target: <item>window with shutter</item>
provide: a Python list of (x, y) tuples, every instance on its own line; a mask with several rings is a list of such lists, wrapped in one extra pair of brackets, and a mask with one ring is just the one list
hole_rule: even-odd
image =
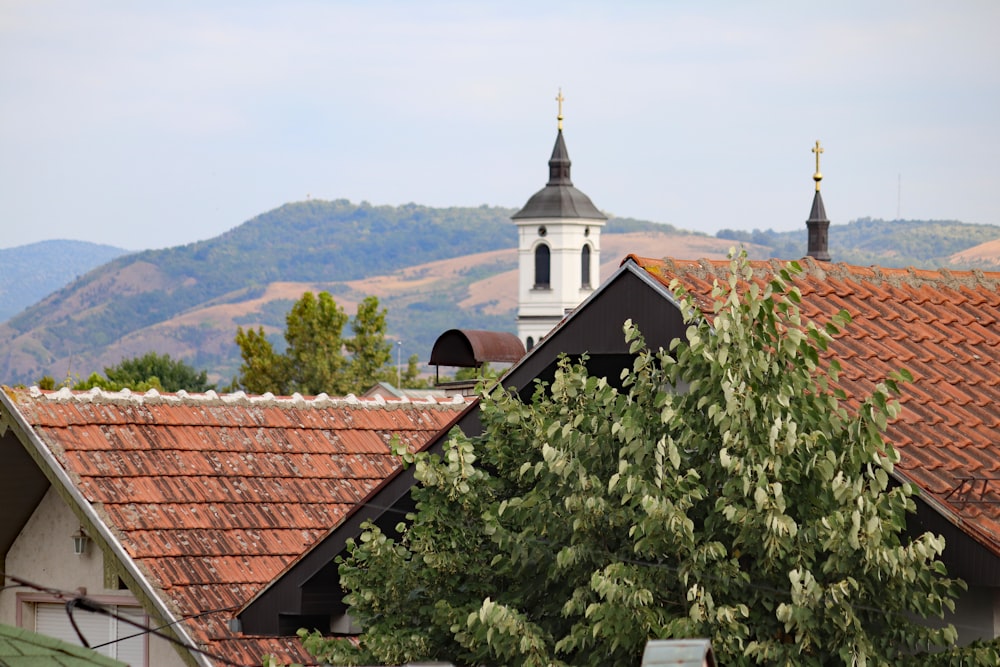
[[(102, 654), (124, 662), (133, 667), (147, 667), (147, 635), (140, 629), (110, 616), (75, 609), (72, 616), (91, 648)], [(78, 645), (83, 645), (72, 626), (64, 603), (34, 602), (35, 632), (57, 638)], [(110, 605), (110, 611), (146, 626), (147, 618), (139, 607)]]

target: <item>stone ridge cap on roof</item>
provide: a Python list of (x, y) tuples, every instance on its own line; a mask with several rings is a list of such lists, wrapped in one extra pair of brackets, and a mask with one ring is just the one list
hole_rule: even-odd
[[(865, 267), (843, 263), (833, 263), (819, 262), (809, 256), (796, 260), (750, 260), (749, 264), (756, 274), (772, 274), (794, 261), (804, 269), (800, 277), (813, 277), (823, 281), (827, 278), (899, 285), (904, 284), (917, 287), (927, 284), (944, 285), (955, 288), (962, 287), (986, 287), (992, 289), (1000, 289), (1000, 272), (989, 272), (978, 269), (966, 270), (954, 270), (943, 267), (939, 269), (891, 268), (874, 265)], [(650, 258), (630, 253), (621, 263), (631, 259), (640, 267), (649, 272), (662, 275), (656, 268), (661, 267), (671, 274), (692, 274), (698, 277), (718, 276), (729, 268), (730, 260), (659, 258)]]
[(70, 402), (123, 405), (160, 404), (198, 406), (224, 406), (229, 405), (289, 408), (320, 408), (343, 407), (366, 409), (453, 409), (466, 406), (468, 400), (458, 395), (443, 401), (431, 396), (424, 399), (411, 399), (405, 396), (399, 399), (388, 400), (379, 395), (368, 398), (359, 398), (353, 394), (342, 397), (331, 397), (324, 393), (308, 398), (297, 393), (287, 397), (278, 397), (268, 393), (261, 395), (249, 395), (242, 391), (228, 394), (219, 394), (213, 390), (203, 393), (188, 393), (184, 390), (174, 393), (162, 393), (154, 389), (139, 393), (124, 389), (120, 391), (108, 391), (97, 388), (84, 391), (74, 391), (66, 387), (53, 391), (44, 391), (33, 385), (28, 391), (14, 390), (23, 396), (26, 392), (32, 399), (41, 399), (61, 403)]

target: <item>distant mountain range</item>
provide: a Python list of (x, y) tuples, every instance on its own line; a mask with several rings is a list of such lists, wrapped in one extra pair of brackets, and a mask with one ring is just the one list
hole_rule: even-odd
[[(960, 269), (977, 268), (996, 271), (1000, 260), (995, 244), (989, 244), (1000, 237), (1000, 227), (992, 225), (972, 224), (955, 221), (886, 220), (863, 218), (844, 225), (832, 225), (829, 229), (829, 246), (833, 260), (862, 266), (877, 265), (889, 267), (942, 268)], [(794, 258), (802, 255), (808, 243), (804, 224), (802, 229), (790, 232), (721, 230), (716, 236), (768, 247), (771, 256), (781, 258)]]
[[(314, 200), (286, 205), (259, 216), (213, 239), (168, 249), (125, 254), (120, 249), (53, 242), (1, 251), (11, 257), (37, 246), (75, 255), (82, 268), (70, 273), (68, 282), (25, 310), (14, 304), (15, 315), (0, 325), (0, 383), (31, 383), (47, 373), (58, 380), (86, 374), (151, 350), (182, 358), (227, 383), (235, 373), (240, 361), (233, 339), (237, 326), (265, 326), (279, 344), (286, 311), (304, 290), (328, 290), (350, 315), (364, 295), (375, 294), (388, 309), (388, 329), (404, 359), (414, 352), (426, 361), (435, 337), (449, 328), (478, 328), (513, 331), (516, 306), (516, 230), (505, 207), (433, 208), (411, 204), (397, 207)], [(1000, 227), (952, 222), (863, 220), (830, 229), (830, 242), (835, 261), (892, 266), (995, 267), (1000, 258)], [(805, 229), (787, 233), (725, 231), (714, 237), (679, 230), (668, 225), (629, 219), (612, 219), (602, 235), (602, 277), (607, 275), (628, 255), (723, 258), (731, 245), (745, 243), (753, 257), (801, 258), (805, 250)], [(44, 255), (8, 262), (24, 269), (5, 275), (4, 285), (36, 281), (62, 258)]]
[(49, 294), (100, 265), (127, 253), (124, 249), (80, 241), (60, 240), (50, 240), (17, 247), (0, 249), (0, 322), (5, 321)]

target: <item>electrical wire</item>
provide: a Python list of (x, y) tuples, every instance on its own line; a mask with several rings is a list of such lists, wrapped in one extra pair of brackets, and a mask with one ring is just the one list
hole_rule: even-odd
[(73, 615), (74, 610), (78, 608), (84, 611), (105, 615), (142, 630), (141, 634), (149, 634), (160, 638), (191, 651), (204, 655), (222, 664), (232, 667), (254, 667), (235, 662), (225, 657), (195, 646), (186, 643), (170, 635), (114, 612), (101, 604), (82, 596), (78, 596), (66, 602), (66, 610), (71, 624), (84, 646), (90, 648), (89, 644), (78, 627)]
[[(162, 625), (146, 629), (155, 630), (162, 630), (187, 620), (191, 620), (214, 614), (236, 611), (239, 607), (229, 607), (218, 609), (205, 611), (200, 613), (182, 617), (174, 621)], [(117, 639), (93, 646), (90, 648), (97, 649), (123, 641), (141, 636), (148, 633), (144, 632), (140, 632), (121, 637)]]
[[(76, 592), (71, 592), (41, 585), (5, 572), (1, 575), (4, 580), (11, 580), (19, 587), (27, 588), (66, 600), (65, 607), (69, 621), (82, 645), (87, 648), (96, 649), (136, 636), (153, 635), (185, 649), (203, 655), (229, 667), (256, 667), (233, 661), (226, 657), (187, 643), (161, 631), (161, 629), (172, 624), (154, 628), (117, 613), (103, 605)], [(109, 642), (92, 647), (80, 629), (73, 614), (76, 608), (87, 612), (105, 615), (139, 629), (141, 632)], [(192, 616), (181, 618), (177, 622), (184, 621), (214, 613), (219, 613), (233, 610), (230, 608), (205, 611)]]

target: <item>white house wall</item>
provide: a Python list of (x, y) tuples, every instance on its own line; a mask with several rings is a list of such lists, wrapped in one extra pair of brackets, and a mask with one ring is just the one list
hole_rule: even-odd
[[(104, 588), (104, 566), (102, 551), (92, 541), (85, 556), (74, 555), (72, 535), (80, 529), (79, 521), (54, 488), (50, 488), (13, 544), (6, 558), (7, 573), (39, 585), (65, 591), (85, 590), (86, 595), (103, 603), (127, 605), (137, 605), (134, 596), (127, 590)], [(21, 626), (33, 630), (32, 605), (24, 600), (38, 601), (44, 594), (25, 588), (6, 588), (0, 592), (0, 622), (18, 626), (19, 606)], [(150, 636), (148, 664), (167, 667), (185, 667), (171, 642)], [(163, 624), (150, 617), (149, 624), (154, 626)]]

